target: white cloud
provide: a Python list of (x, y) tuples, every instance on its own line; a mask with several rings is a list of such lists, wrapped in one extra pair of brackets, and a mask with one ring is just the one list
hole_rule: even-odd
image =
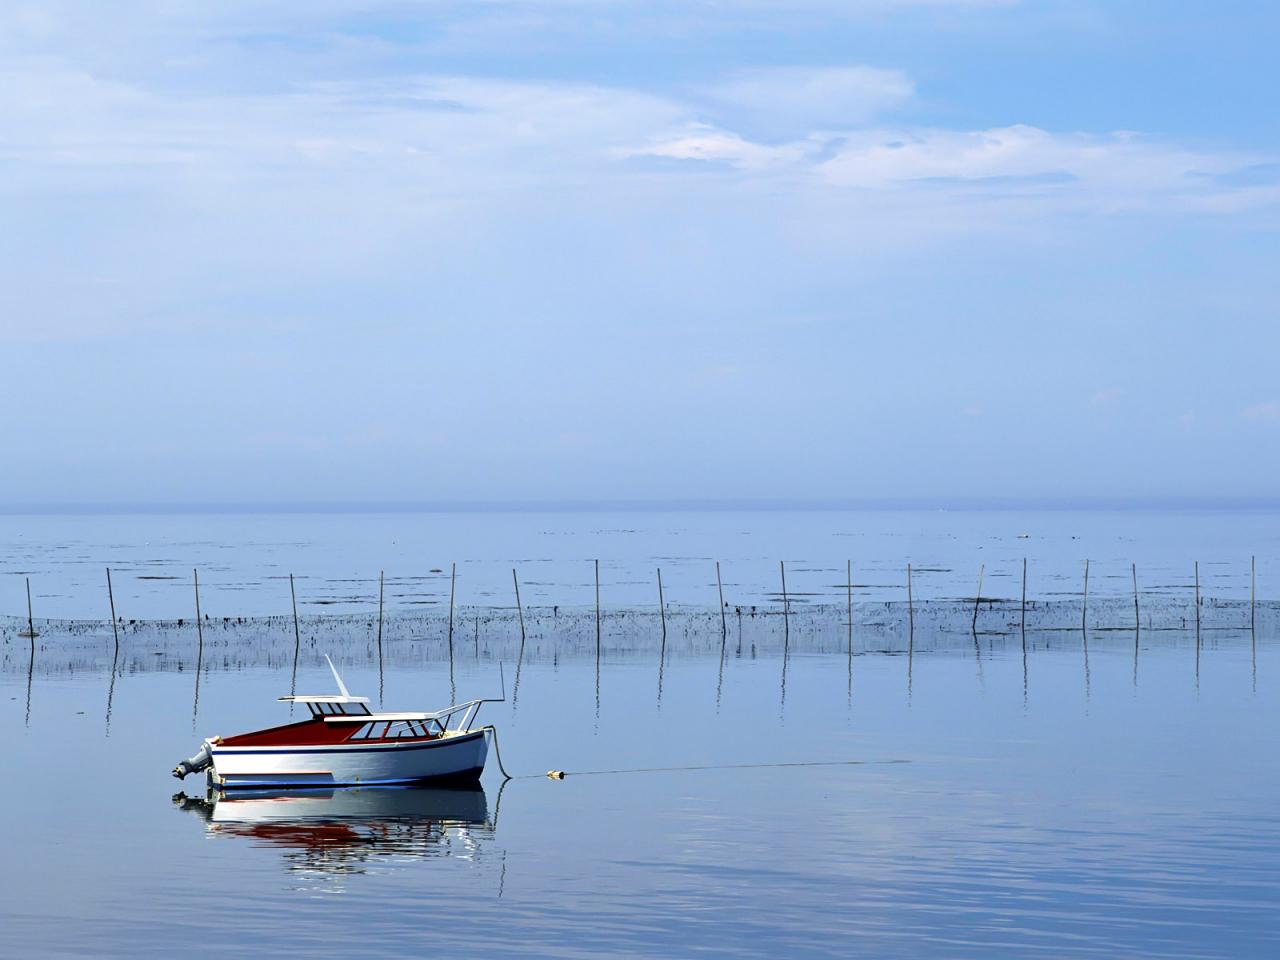
[(221, 56), (236, 56), (239, 42), (269, 40), (272, 55), (288, 62), (301, 46), (350, 54), (353, 45), (431, 46), (432, 42), (414, 37), (446, 38), (454, 48), (507, 49), (514, 43), (526, 54), (530, 43), (548, 37), (597, 37), (614, 32), (667, 39), (674, 31), (688, 36), (722, 34), (727, 24), (759, 28), (838, 23), (890, 16), (914, 17), (974, 13), (1016, 5), (1020, 0), (788, 0), (721, 0), (693, 4), (676, 0), (222, 0), (216, 3), (176, 3), (169, 0), (133, 0), (111, 5), (108, 14), (97, 0), (8, 0), (0, 6), (0, 54), (7, 60), (34, 53), (52, 54), (91, 64), (113, 63), (135, 75), (195, 63), (205, 67)]
[(1195, 151), (1124, 132), (1105, 134), (1057, 133), (1023, 125), (976, 131), (925, 129), (867, 129), (838, 133), (816, 133), (783, 144), (763, 144), (706, 125), (674, 131), (629, 153), (692, 160), (713, 160), (749, 171), (790, 171), (831, 187), (943, 197), (1040, 199), (1051, 205), (1110, 210), (1136, 209), (1177, 202), (1183, 209), (1209, 211), (1276, 202), (1276, 189), (1228, 187), (1223, 176), (1255, 161), (1252, 155)]
[[(632, 175), (651, 179), (661, 172), (620, 162), (647, 158), (720, 168), (728, 176), (758, 179), (770, 188), (872, 192), (907, 198), (916, 205), (1013, 199), (1051, 209), (1130, 210), (1156, 207), (1208, 211), (1275, 202), (1277, 186), (1232, 186), (1227, 175), (1265, 157), (1194, 150), (1126, 133), (1058, 133), (1023, 125), (984, 130), (849, 128), (837, 132), (818, 126), (780, 142), (765, 142), (737, 130), (700, 121), (697, 103), (625, 89), (584, 84), (524, 82), (457, 76), (434, 76), (342, 83), (314, 83), (272, 93), (188, 94), (112, 80), (44, 61), (26, 61), (0, 72), (0, 154), (8, 169), (0, 191), (108, 189), (125, 185), (194, 198), (220, 194), (220, 189), (270, 182), (298, 192), (324, 179), (331, 193), (413, 191), (416, 195), (455, 196), (468, 188), (545, 190), (553, 183), (591, 183), (593, 190), (625, 191)], [(838, 70), (774, 70), (737, 74), (716, 88), (717, 96), (770, 113), (818, 116), (828, 100), (838, 114), (864, 111), (910, 94), (909, 80), (891, 71), (852, 67)]]
[(1203, 154), (1145, 140), (1129, 133), (1091, 134), (1055, 133), (1022, 124), (1009, 127), (974, 131), (931, 130), (866, 133), (852, 136), (833, 158), (823, 164), (823, 175), (835, 184), (862, 187), (888, 187), (925, 181), (996, 185), (1015, 189), (1019, 180), (1036, 187), (1054, 183), (1077, 183), (1136, 191), (1141, 194), (1172, 189), (1194, 189), (1202, 186), (1201, 178), (1239, 167), (1245, 159)]
[(731, 132), (719, 129), (711, 125), (690, 121), (677, 130), (653, 137), (647, 145), (616, 148), (612, 153), (619, 158), (636, 158), (645, 157), (721, 164), (746, 171), (765, 172), (772, 170), (784, 170), (803, 161), (809, 150), (803, 142), (773, 146), (757, 143)]
[[(755, 231), (763, 242), (837, 257), (869, 249), (919, 251), (922, 241), (1036, 222), (1056, 213), (1213, 212), (1275, 202), (1276, 185), (1234, 185), (1229, 173), (1268, 158), (1189, 149), (1130, 134), (1057, 133), (1024, 125), (978, 131), (819, 125), (826, 90), (845, 118), (885, 108), (911, 92), (902, 74), (869, 68), (739, 71), (710, 86), (722, 100), (760, 117), (810, 112), (796, 135), (769, 140), (727, 123), (706, 123), (706, 90), (681, 97), (592, 84), (518, 81), (468, 76), (419, 76), (278, 85), (273, 89), (196, 90), (79, 67), (48, 57), (26, 57), (0, 65), (0, 201), (5, 202), (9, 240), (0, 270), (0, 337), (78, 335), (98, 329), (155, 329), (173, 321), (171, 304), (213, 277), (249, 287), (377, 276), (411, 277), (421, 263), (475, 248), (473, 261), (483, 260), (482, 241), (554, 219), (571, 236), (586, 230), (618, 231), (612, 241), (642, 249), (665, 230), (696, 222), (706, 251), (723, 250)], [(621, 223), (645, 223), (650, 237)], [(194, 307), (179, 322), (197, 323)]]
[(395, 166), (406, 162), (440, 167), (447, 158), (487, 166), (520, 152), (533, 161), (541, 150), (553, 154), (556, 166), (571, 158), (591, 158), (653, 126), (672, 123), (683, 114), (678, 106), (641, 93), (583, 85), (516, 83), (464, 77), (417, 77), (385, 82), (316, 84), (275, 94), (203, 95), (166, 94), (77, 72), (39, 66), (0, 74), (0, 150), (7, 159), (54, 176), (71, 166), (121, 170), (131, 164), (151, 178), (167, 167), (197, 166), (206, 170), (275, 176), (287, 165), (302, 167), (325, 162), (375, 161)]

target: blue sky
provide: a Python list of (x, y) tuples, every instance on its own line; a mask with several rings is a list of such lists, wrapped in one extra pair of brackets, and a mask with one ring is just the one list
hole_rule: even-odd
[(617, 0), (227, 2), (214, 5), (41, 1), (0, 10), (0, 337), (7, 415), (0, 420), (0, 503), (495, 499), (1269, 497), (1280, 457), (1277, 309), (1280, 295), (1280, 124), (1274, 103), (1280, 10), (1270, 3), (1040, 2), (1036, 0), (727, 0), (687, 3)]

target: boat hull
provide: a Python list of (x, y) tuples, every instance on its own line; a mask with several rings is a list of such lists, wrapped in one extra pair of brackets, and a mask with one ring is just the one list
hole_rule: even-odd
[(399, 744), (337, 745), (263, 747), (212, 747), (212, 781), (224, 789), (247, 788), (381, 785), (420, 783), (475, 782), (482, 773), (487, 756), (487, 738), (484, 729), (430, 741)]

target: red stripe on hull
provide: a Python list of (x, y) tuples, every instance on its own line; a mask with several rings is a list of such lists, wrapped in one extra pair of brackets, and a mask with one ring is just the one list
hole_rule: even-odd
[(344, 742), (359, 728), (359, 724), (347, 725), (326, 724), (320, 717), (225, 738), (218, 745), (239, 747), (258, 746), (279, 746), (330, 745)]
[[(227, 747), (279, 747), (337, 745), (350, 741), (352, 736), (364, 726), (359, 723), (327, 723), (319, 716), (307, 720), (224, 738), (217, 745)], [(414, 738), (401, 737), (397, 738), (362, 738), (356, 743), (374, 745), (385, 743), (404, 744), (429, 741), (438, 738), (430, 737)]]

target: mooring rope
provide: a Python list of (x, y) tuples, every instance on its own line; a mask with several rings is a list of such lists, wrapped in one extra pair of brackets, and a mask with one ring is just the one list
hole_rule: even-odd
[(858, 760), (810, 761), (698, 765), (640, 768), (627, 768), (581, 771), (551, 771), (547, 775), (559, 780), (568, 775), (583, 776), (659, 772), (708, 771), (717, 770), (752, 769), (839, 766), (904, 764), (912, 762), (906, 759), (890, 759), (888, 760)]
[[(546, 772), (545, 777), (561, 781), (567, 776), (589, 776), (665, 772), (686, 772), (743, 769), (757, 769), (836, 766), (881, 765), (904, 764), (912, 762), (906, 759), (880, 760), (793, 761), (787, 762), (721, 764), (633, 768), (575, 771), (551, 770)], [(481, 729), (492, 733), (495, 753), (499, 770), (505, 781), (517, 779), (537, 779), (545, 775), (537, 774), (512, 775), (506, 770), (501, 757), (496, 727), (488, 725)]]
[(482, 728), (482, 729), (491, 733), (494, 745), (494, 750), (499, 769), (505, 780), (516, 779), (507, 772), (502, 762), (498, 740), (498, 735), (496, 727), (490, 724)]

